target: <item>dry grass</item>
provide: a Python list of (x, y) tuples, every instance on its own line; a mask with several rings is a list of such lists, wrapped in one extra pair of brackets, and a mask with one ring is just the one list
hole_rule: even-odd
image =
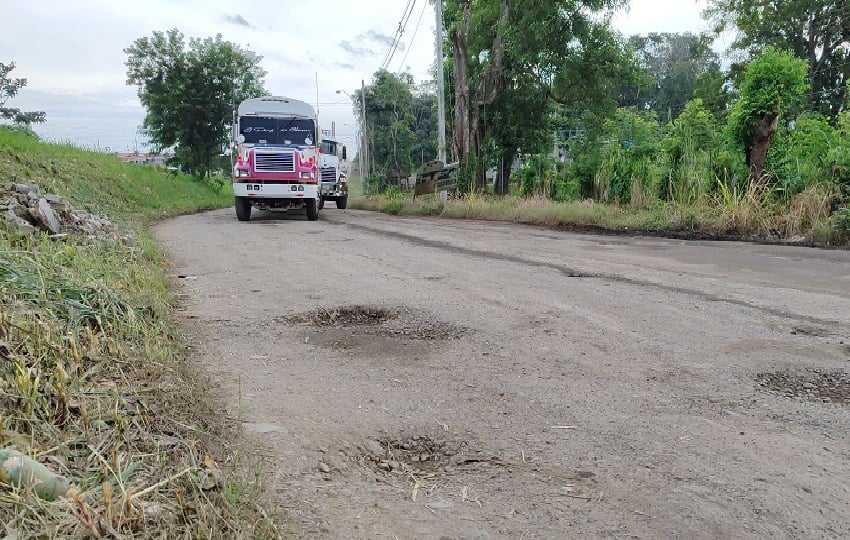
[(788, 210), (769, 201), (764, 186), (754, 185), (740, 193), (721, 188), (717, 195), (700, 197), (691, 205), (646, 201), (642, 204), (622, 205), (600, 203), (590, 200), (567, 202), (556, 202), (545, 198), (496, 197), (471, 194), (443, 203), (430, 196), (413, 199), (409, 196), (395, 195), (391, 197), (377, 196), (355, 199), (350, 204), (351, 208), (379, 211), (396, 215), (424, 215), (460, 219), (475, 219), (513, 222), (565, 229), (705, 238), (731, 238), (763, 240), (820, 239), (825, 236), (817, 231), (830, 226), (831, 210), (840, 199), (837, 190), (826, 185), (815, 186), (794, 198)]
[(233, 427), (215, 421), (222, 416), (209, 405), (215, 402), (200, 389), (206, 386), (178, 354), (182, 344), (169, 321), (170, 295), (161, 269), (139, 249), (118, 243), (103, 244), (69, 239), (60, 244), (44, 239), (22, 239), (0, 233), (0, 447), (12, 446), (70, 480), (80, 494), (50, 502), (39, 499), (27, 485), (0, 485), (0, 521), (5, 524), (4, 534), (18, 539), (52, 537), (115, 538), (251, 538), (276, 536), (274, 524), (252, 508), (260, 488), (253, 478), (246, 479), (238, 463), (238, 449), (217, 442), (233, 439)]
[(786, 237), (797, 236), (806, 236), (812, 231), (819, 231), (830, 227), (834, 208), (841, 200), (841, 194), (835, 186), (830, 184), (817, 184), (808, 188), (793, 198), (786, 213), (779, 219), (777, 225)]
[(229, 448), (216, 441), (234, 440), (234, 427), (216, 420), (222, 416), (209, 405), (213, 400), (198, 393), (208, 386), (179, 355), (182, 343), (169, 321), (169, 293), (161, 267), (132, 246), (67, 239), (61, 244), (44, 239), (22, 239), (0, 232), (0, 447), (12, 446), (70, 480), (78, 494), (50, 502), (38, 498), (29, 485), (0, 484), (0, 520), (13, 538), (257, 538), (277, 536), (274, 524), (252, 508), (260, 486), (238, 466), (238, 448)]

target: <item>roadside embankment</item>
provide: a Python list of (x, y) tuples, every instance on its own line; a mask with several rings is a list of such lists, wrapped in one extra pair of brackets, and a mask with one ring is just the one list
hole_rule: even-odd
[(112, 157), (63, 145), (44, 144), (31, 134), (0, 127), (0, 453), (0, 518), (6, 535), (16, 538), (54, 537), (213, 538), (276, 537), (275, 525), (255, 503), (258, 489), (242, 456), (235, 425), (220, 415), (208, 380), (185, 361), (186, 346), (171, 318), (175, 302), (164, 270), (168, 265), (147, 231), (147, 225), (167, 216), (231, 205), (233, 196), (187, 177), (144, 166), (121, 164)]

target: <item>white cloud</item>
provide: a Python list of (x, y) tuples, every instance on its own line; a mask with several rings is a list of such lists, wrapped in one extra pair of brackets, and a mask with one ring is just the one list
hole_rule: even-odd
[[(327, 0), (318, 3), (289, 0), (245, 0), (237, 3), (220, 0), (75, 0), (40, 0), (15, 3), (13, 24), (7, 22), (0, 36), (0, 62), (16, 61), (17, 68), (11, 75), (28, 78), (29, 84), (15, 100), (15, 105), (26, 110), (46, 110), (48, 122), (36, 129), (46, 137), (123, 150), (134, 146), (144, 113), (135, 96), (135, 88), (126, 86), (125, 49), (136, 39), (176, 27), (188, 37), (209, 37), (221, 33), (223, 38), (264, 56), (261, 65), (268, 73), (265, 86), (272, 92), (314, 102), (318, 97), (323, 124), (336, 123), (338, 134), (352, 135), (354, 120), (349, 99), (335, 90), (343, 89), (350, 94), (374, 73), (385, 56), (406, 4), (398, 0), (357, 1)], [(632, 10), (615, 18), (615, 23), (626, 35), (654, 31), (699, 31), (699, 15), (705, 0), (632, 0)], [(389, 69), (395, 71), (408, 66), (417, 81), (428, 78), (434, 55), (434, 18), (430, 6), (422, 12), (424, 0), (419, 0), (401, 42), (409, 49), (397, 52)], [(422, 13), (421, 25), (413, 40), (414, 28)]]
[(659, 33), (663, 32), (678, 33), (687, 32), (698, 33), (708, 29), (708, 24), (700, 17), (707, 4), (707, 0), (675, 0), (669, 1), (647, 0), (631, 0), (628, 9), (623, 10), (616, 15), (612, 22), (624, 35), (647, 34), (653, 32)]

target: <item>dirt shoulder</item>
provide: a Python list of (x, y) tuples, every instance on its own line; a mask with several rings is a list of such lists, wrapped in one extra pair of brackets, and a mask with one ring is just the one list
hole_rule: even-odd
[(718, 538), (847, 537), (850, 499), (844, 480), (850, 472), (850, 382), (850, 253), (740, 244), (579, 235), (508, 224), (404, 218), (329, 208), (315, 224), (299, 216), (238, 223), (230, 210), (179, 218), (160, 225), (155, 232), (171, 255), (185, 290), (184, 328), (193, 336), (193, 358), (220, 382), (229, 411), (266, 450), (269, 493), (304, 538)]

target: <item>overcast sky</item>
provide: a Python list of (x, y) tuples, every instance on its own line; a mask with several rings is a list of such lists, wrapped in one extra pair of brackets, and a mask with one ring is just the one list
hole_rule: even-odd
[[(312, 2), (287, 0), (243, 1), (196, 0), (18, 0), (0, 32), (0, 63), (15, 62), (17, 66), (10, 76), (28, 78), (28, 86), (8, 104), (26, 110), (45, 110), (48, 121), (35, 129), (44, 138), (103, 150), (124, 151), (142, 147), (143, 138), (135, 133), (145, 117), (134, 87), (126, 86), (125, 49), (137, 38), (150, 36), (153, 31), (177, 28), (188, 37), (208, 37), (216, 35), (263, 55), (262, 66), (268, 73), (265, 86), (271, 92), (315, 103), (318, 95), (321, 126), (327, 130), (334, 121), (340, 139), (353, 138), (355, 121), (348, 98), (335, 90), (354, 91), (381, 66), (408, 2), (401, 0), (327, 0)], [(707, 26), (700, 16), (706, 0), (631, 0), (631, 7), (614, 18), (615, 27), (625, 35), (653, 32), (699, 32)], [(407, 68), (419, 82), (426, 79), (434, 57), (434, 9), (426, 0), (417, 0), (401, 43), (389, 66), (391, 72)]]

